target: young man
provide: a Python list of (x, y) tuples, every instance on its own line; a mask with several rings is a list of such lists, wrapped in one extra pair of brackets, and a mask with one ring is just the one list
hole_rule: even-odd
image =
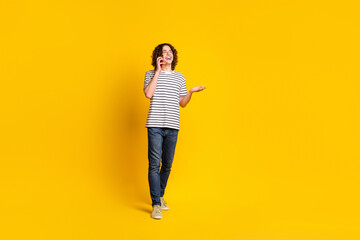
[[(146, 125), (148, 133), (148, 157), (149, 161), (148, 178), (153, 209), (152, 213), (152, 217), (156, 219), (161, 219), (162, 215), (161, 210), (170, 210), (163, 197), (171, 169), (176, 147), (178, 133), (180, 126), (179, 105), (184, 108), (189, 102), (193, 93), (205, 90), (204, 86), (193, 87), (187, 93), (185, 78), (181, 73), (174, 70), (177, 63), (177, 50), (170, 44), (164, 43), (157, 46), (154, 50), (152, 56), (152, 63), (154, 70), (147, 71), (145, 75), (144, 90), (145, 96), (150, 99), (150, 105)], [(159, 174), (160, 162), (162, 163), (161, 169)]]

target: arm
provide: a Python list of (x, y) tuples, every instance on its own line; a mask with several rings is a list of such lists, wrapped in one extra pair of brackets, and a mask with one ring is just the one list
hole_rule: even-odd
[(156, 89), (158, 78), (161, 70), (157, 70), (154, 75), (153, 79), (150, 82), (143, 90), (146, 97), (150, 99), (153, 95)]
[(205, 88), (202, 84), (201, 86), (191, 88), (190, 90), (185, 97), (179, 97), (179, 105), (184, 108), (189, 102), (191, 99), (192, 93), (195, 92), (199, 92), (205, 89), (206, 87)]
[(190, 90), (185, 97), (180, 97), (179, 100), (179, 105), (183, 108), (188, 104), (191, 99), (192, 93)]

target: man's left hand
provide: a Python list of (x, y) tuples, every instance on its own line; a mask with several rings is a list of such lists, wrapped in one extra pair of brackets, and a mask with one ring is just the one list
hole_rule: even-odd
[(190, 92), (199, 92), (207, 88), (202, 85), (200, 86), (194, 87), (190, 89)]

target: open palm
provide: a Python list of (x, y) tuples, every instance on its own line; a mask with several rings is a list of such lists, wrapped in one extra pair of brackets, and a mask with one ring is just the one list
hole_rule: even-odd
[(190, 89), (192, 90), (189, 91), (194, 92), (199, 92), (205, 89), (206, 87), (205, 88), (202, 84), (201, 86), (197, 86)]

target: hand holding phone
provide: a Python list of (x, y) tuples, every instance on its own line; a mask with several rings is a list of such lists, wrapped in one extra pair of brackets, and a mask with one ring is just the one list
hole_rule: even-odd
[(157, 69), (161, 69), (161, 65), (165, 64), (164, 63), (163, 58), (162, 57), (158, 57), (157, 60)]

